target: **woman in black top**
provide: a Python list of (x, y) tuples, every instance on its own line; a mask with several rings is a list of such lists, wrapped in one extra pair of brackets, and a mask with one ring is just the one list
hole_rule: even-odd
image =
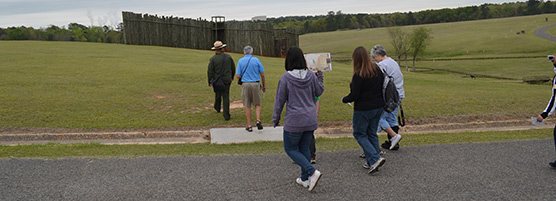
[(354, 102), (353, 125), (353, 133), (354, 137), (363, 150), (366, 157), (367, 163), (363, 166), (369, 169), (369, 173), (373, 173), (384, 164), (385, 159), (379, 155), (380, 150), (377, 132), (378, 122), (383, 111), (384, 103), (382, 91), (384, 78), (380, 69), (376, 64), (372, 63), (369, 55), (364, 47), (360, 46), (355, 49), (352, 55), (354, 70), (353, 76), (350, 85), (350, 94), (341, 100), (345, 103)]

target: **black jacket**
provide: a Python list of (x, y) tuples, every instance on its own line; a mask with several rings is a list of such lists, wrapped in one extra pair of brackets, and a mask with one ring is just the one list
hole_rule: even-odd
[(212, 79), (213, 80), (220, 76), (220, 70), (222, 67), (222, 62), (225, 58), (225, 64), (224, 64), (222, 81), (227, 85), (231, 84), (232, 81), (235, 74), (235, 64), (232, 57), (228, 54), (227, 54), (223, 52), (221, 54), (217, 54), (211, 57), (208, 65), (208, 69), (207, 73), (208, 77), (208, 81), (210, 84)]
[(354, 110), (361, 111), (376, 109), (384, 107), (384, 102), (382, 89), (383, 85), (384, 78), (383, 74), (380, 70), (379, 73), (375, 77), (364, 79), (357, 74), (354, 74), (352, 81), (350, 85), (350, 94), (343, 98), (342, 101), (345, 103), (351, 102), (355, 102), (354, 106)]

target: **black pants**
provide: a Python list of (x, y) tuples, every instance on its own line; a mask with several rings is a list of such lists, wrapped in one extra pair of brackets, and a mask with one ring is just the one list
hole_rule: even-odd
[(311, 158), (315, 158), (316, 156), (316, 152), (315, 139), (314, 134), (310, 142), (310, 147), (309, 145), (310, 150)]
[(215, 97), (214, 108), (216, 111), (220, 111), (221, 107), (221, 104), (222, 102), (223, 114), (225, 120), (229, 120), (230, 118), (230, 105), (229, 96), (230, 88), (230, 84), (227, 84), (225, 88), (225, 91), (219, 92), (215, 92)]

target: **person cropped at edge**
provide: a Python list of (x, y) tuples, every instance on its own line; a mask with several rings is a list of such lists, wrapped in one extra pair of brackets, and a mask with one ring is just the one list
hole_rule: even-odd
[(364, 47), (360, 46), (355, 49), (352, 56), (354, 70), (350, 85), (350, 93), (341, 100), (344, 103), (354, 102), (353, 121), (353, 135), (356, 140), (363, 150), (367, 161), (363, 166), (369, 169), (368, 173), (374, 173), (385, 163), (385, 159), (380, 154), (380, 150), (377, 132), (378, 122), (384, 110), (384, 103), (382, 91), (384, 78), (381, 70), (376, 64), (372, 63), (369, 55)]
[(249, 46), (244, 47), (244, 52), (245, 56), (238, 61), (236, 73), (236, 78), (242, 80), (242, 93), (241, 95), (245, 109), (246, 118), (248, 123), (246, 129), (247, 131), (252, 132), (251, 119), (251, 105), (255, 105), (256, 121), (256, 125), (259, 131), (263, 129), (263, 127), (260, 119), (262, 99), (261, 86), (260, 80), (262, 83), (262, 91), (266, 93), (266, 86), (265, 81), (264, 68), (260, 60), (253, 56), (253, 48)]
[[(388, 56), (384, 47), (380, 45), (377, 45), (372, 48), (370, 52), (371, 56), (377, 62), (379, 67), (385, 71), (388, 75), (392, 77), (400, 98), (400, 103), (405, 96), (405, 92), (403, 86), (403, 75), (397, 62)], [(382, 148), (393, 150), (399, 150), (399, 141), (403, 138), (399, 133), (399, 127), (397, 119), (398, 114), (399, 110), (399, 105), (394, 111), (390, 112), (384, 112), (381, 116), (379, 123), (378, 132), (384, 130), (388, 135), (388, 141), (382, 144)]]
[[(233, 80), (235, 72), (235, 64), (232, 57), (224, 52), (224, 47), (226, 47), (226, 44), (224, 44), (220, 41), (216, 41), (211, 49), (215, 51), (215, 55), (211, 57), (208, 66), (207, 74), (209, 83), (208, 86), (212, 87), (210, 81), (221, 75), (220, 71), (222, 68), (222, 81), (226, 86), (225, 91), (221, 92), (215, 92), (215, 97), (214, 108), (217, 112), (221, 112), (221, 102), (222, 104), (223, 112), (223, 116), (226, 121), (230, 119), (230, 112), (229, 105), (230, 107), (229, 96), (230, 86)], [(222, 64), (223, 60), (225, 62), (223, 66)]]
[(286, 113), (284, 118), (283, 137), (284, 149), (288, 156), (301, 167), (301, 177), (296, 179), (296, 183), (301, 185), (311, 191), (315, 188), (321, 176), (321, 172), (315, 169), (310, 162), (310, 157), (309, 144), (314, 132), (318, 127), (317, 113), (316, 109), (315, 98), (321, 96), (324, 91), (323, 78), (322, 72), (318, 71), (317, 75), (308, 70), (304, 55), (301, 49), (297, 47), (292, 47), (288, 50), (285, 62), (285, 66), (286, 72), (281, 76), (277, 87), (272, 121), (276, 127), (279, 123), (284, 104), (286, 105)]
[[(546, 118), (554, 113), (556, 108), (555, 104), (556, 100), (555, 98), (556, 94), (556, 79), (555, 79), (553, 79), (552, 91), (552, 95), (550, 100), (546, 108), (541, 114), (537, 116), (537, 121), (541, 122)], [(556, 59), (554, 59), (555, 56), (556, 58), (556, 54), (552, 55), (554, 56), (552, 61), (554, 68), (554, 72), (556, 73)], [(556, 125), (553, 132), (554, 137), (555, 149), (556, 147)], [(552, 162), (548, 163), (552, 168), (556, 168), (556, 161)], [(556, 74), (555, 76), (555, 78), (556, 78)]]

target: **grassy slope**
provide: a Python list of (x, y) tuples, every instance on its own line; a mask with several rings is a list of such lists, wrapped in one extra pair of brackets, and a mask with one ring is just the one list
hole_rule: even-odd
[[(472, 21), (411, 26), (401, 27), (408, 35), (415, 27), (422, 26), (432, 29), (433, 33), (433, 39), (428, 51), (427, 58), (458, 57), (483, 57), (502, 56), (506, 57), (515, 56), (545, 56), (546, 52), (556, 51), (556, 47), (551, 43), (537, 37), (533, 34), (535, 29), (554, 23), (554, 21), (545, 22), (545, 17), (552, 19), (556, 19), (556, 14), (541, 15)], [(363, 46), (368, 49), (377, 44), (381, 44), (388, 50), (392, 50), (386, 28), (377, 28), (375, 29), (364, 29), (359, 31), (355, 30), (308, 34), (300, 36), (300, 45), (306, 52), (330, 52), (334, 55), (339, 56), (350, 56), (354, 48), (358, 46)], [(526, 30), (526, 34), (517, 35), (516, 31)]]

